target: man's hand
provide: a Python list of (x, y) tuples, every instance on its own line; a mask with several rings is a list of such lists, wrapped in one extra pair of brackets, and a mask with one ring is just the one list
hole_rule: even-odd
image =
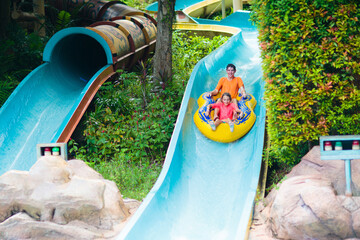
[(211, 97), (216, 95), (220, 92), (216, 89), (207, 93), (210, 94), (207, 96)]

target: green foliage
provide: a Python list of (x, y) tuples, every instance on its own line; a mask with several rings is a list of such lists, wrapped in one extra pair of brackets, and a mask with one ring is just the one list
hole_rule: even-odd
[[(174, 104), (170, 98), (160, 98), (157, 96), (149, 105), (149, 107), (144, 111), (140, 108), (133, 106), (134, 110), (131, 115), (124, 115), (118, 111), (114, 112), (108, 107), (104, 108), (96, 107), (94, 111), (90, 113), (87, 122), (87, 127), (84, 133), (86, 135), (87, 148), (92, 160), (97, 162), (104, 161), (111, 159), (113, 155), (120, 151), (131, 157), (131, 161), (140, 162), (143, 157), (156, 161), (161, 161), (164, 156), (164, 152), (166, 148), (173, 129), (174, 118), (176, 118), (177, 110), (172, 109)], [(97, 153), (101, 153), (100, 157)]]
[(269, 179), (268, 183), (272, 183), (266, 188), (266, 194), (267, 194), (273, 189), (274, 189), (278, 190), (282, 182), (286, 180), (287, 178), (286, 174), (289, 172), (279, 172), (278, 169), (276, 170), (272, 170), (270, 173), (270, 181)]
[[(178, 110), (174, 108), (174, 103), (170, 97), (155, 95), (145, 111), (134, 99), (127, 99), (125, 93), (120, 89), (124, 86), (117, 84), (107, 83), (102, 89), (95, 101), (95, 110), (89, 113), (86, 122), (86, 128), (84, 132), (86, 141), (86, 145), (76, 149), (76, 157), (85, 160), (97, 170), (101, 170), (101, 174), (105, 173), (117, 182), (124, 195), (141, 199), (150, 189), (160, 171), (160, 166), (165, 156), (166, 149), (170, 139), (176, 118)], [(113, 96), (119, 96), (119, 99), (126, 99), (117, 101)], [(146, 191), (138, 191), (146, 187)], [(145, 180), (149, 177), (154, 180)], [(122, 104), (123, 102), (123, 106), (116, 108)]]
[(78, 5), (70, 7), (65, 5), (65, 9), (61, 10), (58, 9), (54, 6), (52, 4), (46, 5), (46, 14), (45, 19), (46, 17), (45, 26), (47, 35), (50, 36), (54, 35), (57, 32), (63, 29), (71, 27), (87, 26), (93, 23), (93, 20), (87, 18), (84, 14), (85, 9), (89, 6), (90, 2), (88, 1), (81, 4), (76, 4)]
[(114, 159), (109, 162), (102, 162), (99, 164), (94, 164), (93, 167), (96, 171), (100, 172), (104, 178), (108, 179), (117, 183), (121, 186), (127, 186), (122, 189), (121, 193), (125, 196), (129, 198), (136, 199), (143, 199), (147, 194), (154, 184), (157, 178), (162, 166), (158, 163), (153, 164), (149, 166), (149, 162), (145, 161), (140, 163), (135, 163), (127, 161), (121, 161), (125, 158), (123, 153), (118, 159)]
[(283, 0), (279, 1), (259, 0), (253, 2), (252, 8), (253, 10), (252, 19), (258, 24), (260, 45), (262, 52), (264, 76), (266, 83), (266, 90), (265, 95), (266, 101), (268, 130), (271, 143), (271, 151), (275, 159), (292, 164), (296, 163), (304, 152), (308, 150), (311, 145), (318, 142), (319, 136), (333, 134), (360, 134), (360, 112), (360, 34), (360, 10), (358, 1), (352, 0)]
[[(128, 198), (138, 199), (140, 200), (144, 198), (155, 182), (161, 169), (161, 166), (159, 162), (151, 163), (148, 161), (133, 162), (124, 152), (117, 152), (110, 161), (102, 161), (96, 162), (89, 160), (87, 164), (102, 175), (106, 179), (116, 182), (121, 190), (122, 195)], [(88, 153), (84, 148), (79, 146), (74, 140), (70, 140), (69, 143), (70, 149), (70, 153), (74, 154), (76, 151), (76, 156), (81, 159), (88, 159)]]
[(55, 26), (56, 31), (58, 31), (65, 28), (70, 27), (72, 23), (71, 18), (71, 14), (68, 12), (63, 10), (58, 13), (58, 14)]
[(34, 33), (28, 34), (22, 29), (18, 26), (14, 24), (11, 28), (11, 32), (8, 32), (8, 37), (0, 42), (0, 60), (2, 64), (0, 66), (0, 77), (4, 76), (6, 73), (9, 74), (9, 72), (18, 72), (21, 68), (25, 73), (30, 71), (41, 63), (41, 57), (42, 51), (44, 47), (44, 40)]
[(34, 33), (29, 34), (15, 24), (9, 27), (8, 38), (0, 40), (0, 107), (2, 105), (19, 83), (27, 74), (41, 63), (41, 56), (45, 40)]
[(187, 79), (186, 76), (189, 76), (189, 71), (193, 68), (196, 63), (226, 42), (230, 38), (225, 36), (216, 36), (212, 39), (207, 38), (203, 36), (198, 36), (196, 33), (190, 36), (188, 32), (178, 31), (174, 31), (173, 36), (173, 40), (172, 47), (174, 54), (173, 60), (175, 64), (173, 64), (174, 70), (177, 76), (183, 79)]
[(12, 92), (16, 87), (18, 84), (19, 83), (17, 79), (13, 79), (9, 76), (7, 74), (4, 78), (6, 79), (4, 81), (0, 81), (0, 107), (3, 105), (8, 98)]
[(107, 82), (101, 87), (94, 100), (91, 109), (84, 118), (85, 123), (84, 142), (72, 140), (69, 148), (74, 157), (84, 160), (106, 178), (110, 179), (116, 182), (124, 196), (138, 199), (142, 199), (151, 188), (160, 172), (177, 117), (186, 83), (190, 76), (191, 70), (198, 61), (222, 44), (227, 38), (216, 37), (212, 40), (197, 36), (187, 36), (179, 32), (175, 32), (173, 42), (174, 79), (159, 93), (152, 92), (151, 63), (140, 63), (138, 69), (132, 72), (119, 71), (119, 78), (114, 82)]
[[(120, 1), (122, 2), (129, 6), (136, 8), (140, 10), (145, 10), (147, 6), (154, 2), (156, 2), (156, 0), (142, 1), (144, 0), (122, 0), (124, 1)], [(111, 1), (115, 1), (117, 0), (113, 0)]]

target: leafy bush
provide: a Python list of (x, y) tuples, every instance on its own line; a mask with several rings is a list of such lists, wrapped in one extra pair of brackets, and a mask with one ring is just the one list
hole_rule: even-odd
[(174, 31), (173, 36), (172, 48), (174, 53), (173, 63), (173, 70), (175, 74), (174, 81), (177, 82), (184, 83), (189, 77), (192, 69), (196, 63), (216, 49), (227, 41), (230, 37), (222, 36), (216, 36), (212, 39), (202, 36), (195, 34), (190, 36), (188, 32), (178, 31)]
[(36, 67), (41, 64), (42, 58), (42, 52), (46, 41), (34, 33), (28, 34), (16, 24), (12, 24), (9, 28), (8, 37), (0, 41), (0, 90), (0, 108), (8, 97), (24, 77)]
[(348, 134), (360, 134), (360, 112), (360, 34), (360, 15), (359, 2), (355, 0), (283, 0), (277, 1), (259, 0), (253, 2), (252, 9), (254, 10), (252, 18), (257, 24), (259, 31), (259, 39), (262, 52), (264, 76), (266, 83), (266, 90), (265, 94), (267, 111), (267, 122), (271, 145), (270, 149), (275, 159), (292, 164), (296, 163), (300, 158), (312, 145), (317, 143), (320, 135)]

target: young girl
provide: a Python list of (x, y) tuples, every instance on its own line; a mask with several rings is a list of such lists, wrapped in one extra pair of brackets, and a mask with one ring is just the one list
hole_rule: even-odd
[(233, 132), (234, 126), (233, 120), (237, 118), (237, 113), (239, 113), (241, 118), (243, 117), (243, 113), (235, 104), (231, 102), (231, 95), (227, 92), (223, 94), (221, 98), (221, 102), (216, 103), (212, 104), (209, 104), (205, 113), (206, 116), (209, 116), (210, 112), (210, 108), (219, 108), (219, 117), (214, 117), (214, 121), (210, 121), (209, 123), (213, 131), (217, 129), (216, 128), (220, 123), (224, 122), (228, 123), (230, 127), (230, 131)]

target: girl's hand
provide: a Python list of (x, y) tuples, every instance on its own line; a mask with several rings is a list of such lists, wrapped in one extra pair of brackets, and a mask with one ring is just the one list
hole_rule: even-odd
[(205, 115), (208, 116), (209, 116), (209, 110), (208, 108), (205, 112)]

